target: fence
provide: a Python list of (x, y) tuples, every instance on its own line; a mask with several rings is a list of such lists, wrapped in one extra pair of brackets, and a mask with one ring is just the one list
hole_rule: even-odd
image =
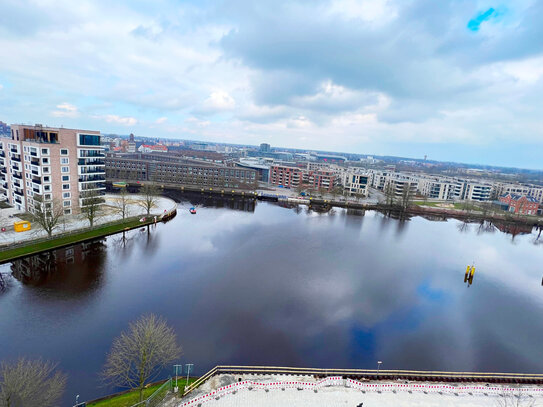
[(365, 383), (350, 379), (345, 379), (341, 376), (331, 376), (316, 382), (305, 382), (290, 380), (261, 383), (248, 380), (227, 385), (178, 405), (178, 407), (189, 407), (200, 406), (206, 403), (240, 391), (262, 390), (266, 391), (292, 389), (317, 391), (324, 387), (345, 387), (364, 392), (391, 392), (395, 393), (402, 392), (412, 393), (419, 392), (427, 394), (431, 393), (446, 394), (458, 396), (468, 395), (495, 396), (543, 396), (543, 387), (514, 387), (479, 385), (452, 385), (433, 383)]
[(506, 383), (543, 384), (543, 374), (539, 374), (468, 372), (417, 371), (393, 370), (341, 369), (303, 368), (290, 367), (238, 366), (217, 366), (186, 388), (184, 395), (187, 395), (210, 378), (218, 374), (264, 374), (307, 375), (317, 377), (340, 376), (352, 379), (381, 380), (401, 380), (447, 382), (471, 382)]
[(172, 390), (172, 378), (169, 378), (166, 382), (159, 387), (150, 397), (143, 401), (133, 405), (130, 407), (158, 407), (164, 400)]
[[(0, 252), (20, 247), (28, 246), (30, 244), (37, 244), (58, 239), (75, 235), (83, 234), (83, 233), (110, 226), (119, 225), (140, 219), (141, 219), (141, 216), (134, 216), (136, 217), (125, 218), (127, 219), (103, 223), (98, 224), (93, 227), (89, 227), (77, 229), (71, 231), (54, 234), (50, 237), (42, 237), (34, 239), (27, 239), (22, 241), (18, 243), (11, 243), (5, 244), (0, 246)], [(148, 218), (146, 216), (146, 222), (143, 222), (142, 225), (146, 225), (151, 218), (152, 220), (152, 216)], [(98, 236), (92, 238), (98, 238)]]

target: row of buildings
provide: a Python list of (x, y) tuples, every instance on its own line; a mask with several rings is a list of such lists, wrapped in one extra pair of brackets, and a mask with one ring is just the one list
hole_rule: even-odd
[(101, 194), (105, 189), (106, 178), (111, 181), (134, 181), (215, 188), (255, 189), (261, 177), (257, 170), (240, 166), (231, 160), (223, 160), (222, 156), (192, 158), (183, 153), (170, 153), (165, 149), (153, 145), (141, 144), (137, 150), (133, 135), (126, 142), (126, 153), (107, 152), (100, 132), (75, 129), (55, 128), (39, 125), (11, 125), (9, 137), (0, 137), (0, 200), (6, 200), (17, 209), (34, 213), (39, 210), (44, 211), (60, 204), (63, 214), (79, 214), (89, 203), (89, 199)]
[(380, 169), (350, 166), (345, 157), (312, 153), (293, 153), (294, 161), (285, 161), (272, 154), (269, 144), (261, 144), (259, 151), (260, 156), (244, 157), (205, 149), (169, 151), (163, 143), (136, 143), (133, 135), (120, 142), (121, 149), (111, 148), (117, 139), (104, 141), (100, 132), (42, 126), (12, 125), (9, 129), (9, 137), (0, 137), (0, 199), (8, 200), (17, 209), (33, 212), (38, 208), (50, 208), (54, 201), (58, 201), (65, 214), (77, 214), (86, 206), (87, 198), (103, 192), (106, 180), (153, 182), (165, 185), (180, 185), (210, 188), (230, 188), (254, 190), (260, 182), (305, 191), (316, 190), (368, 197), (370, 187), (385, 192), (388, 197), (400, 198), (407, 193), (442, 201), (460, 200), (465, 201), (501, 201), (510, 210), (534, 215), (539, 205), (543, 203), (543, 186), (502, 182), (482, 178), (433, 175), (420, 172), (400, 172), (388, 167)]

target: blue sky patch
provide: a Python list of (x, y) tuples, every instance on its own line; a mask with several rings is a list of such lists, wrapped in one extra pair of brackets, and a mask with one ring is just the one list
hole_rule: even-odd
[(467, 28), (472, 31), (478, 31), (480, 27), (480, 26), (483, 22), (488, 20), (491, 18), (496, 16), (496, 10), (493, 8), (489, 8), (488, 10), (482, 13), (480, 13), (474, 18), (469, 21), (467, 25)]

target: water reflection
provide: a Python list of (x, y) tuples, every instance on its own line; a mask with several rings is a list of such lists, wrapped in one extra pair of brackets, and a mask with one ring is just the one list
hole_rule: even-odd
[[(85, 245), (71, 264), (65, 248), (47, 256), (15, 262), (9, 271), (16, 275), (15, 288), (0, 295), (0, 360), (13, 355), (33, 354), (60, 361), (62, 369), (70, 373), (70, 388), (85, 400), (108, 392), (99, 386), (97, 376), (113, 338), (132, 320), (147, 311), (165, 316), (179, 335), (186, 357), (180, 363), (195, 363), (197, 375), (218, 364), (265, 364), (357, 368), (373, 368), (375, 360), (384, 360), (390, 369), (469, 370), (538, 372), (543, 368), (542, 325), (541, 273), (535, 266), (543, 262), (543, 251), (534, 246), (540, 234), (517, 235), (514, 242), (491, 223), (467, 223), (453, 220), (434, 222), (419, 217), (400, 221), (379, 213), (337, 208), (332, 212), (300, 207), (288, 208), (250, 200), (213, 197), (214, 202), (199, 194), (184, 199), (181, 193), (178, 216), (170, 222), (109, 237), (85, 254)], [(467, 264), (477, 263), (477, 284), (464, 274)], [(184, 210), (191, 205), (201, 205), (196, 216)]]
[(92, 289), (97, 289), (101, 283), (103, 267), (107, 254), (106, 246), (103, 239), (79, 244), (23, 258), (12, 262), (11, 267), (12, 276), (25, 285), (55, 289), (69, 295), (85, 293)]
[(237, 196), (233, 196), (190, 192), (184, 192), (176, 190), (165, 190), (164, 195), (173, 199), (177, 202), (188, 202), (193, 206), (220, 208), (224, 208), (248, 212), (255, 212), (256, 200), (248, 197), (246, 198)]

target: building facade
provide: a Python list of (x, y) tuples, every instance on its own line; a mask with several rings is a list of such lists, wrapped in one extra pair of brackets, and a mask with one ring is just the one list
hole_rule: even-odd
[(106, 178), (112, 181), (148, 181), (164, 184), (224, 188), (255, 189), (257, 185), (257, 172), (251, 169), (186, 159), (175, 155), (164, 153), (153, 154), (108, 155), (105, 160)]
[(53, 205), (62, 205), (64, 214), (78, 214), (86, 203), (86, 198), (101, 194), (105, 188), (105, 174), (104, 151), (100, 144), (101, 132), (84, 130), (45, 127), (40, 125), (31, 126), (23, 125), (11, 125), (11, 139), (0, 139), (0, 192), (15, 208), (34, 213), (40, 204), (42, 209), (51, 209)]
[(499, 201), (508, 205), (508, 211), (516, 214), (527, 215), (536, 215), (539, 207), (539, 203), (533, 198), (523, 195), (509, 194), (509, 193), (499, 197)]
[(358, 195), (362, 196), (367, 197), (369, 192), (369, 186), (371, 182), (371, 176), (368, 174), (362, 174), (357, 172), (351, 171), (347, 171), (343, 173), (343, 183), (344, 191), (349, 195)]
[(323, 168), (315, 170), (311, 170), (299, 167), (275, 164), (270, 166), (270, 183), (276, 185), (281, 185), (288, 188), (309, 188), (327, 191), (332, 190), (339, 182), (339, 178), (337, 174), (334, 170), (327, 168)]

